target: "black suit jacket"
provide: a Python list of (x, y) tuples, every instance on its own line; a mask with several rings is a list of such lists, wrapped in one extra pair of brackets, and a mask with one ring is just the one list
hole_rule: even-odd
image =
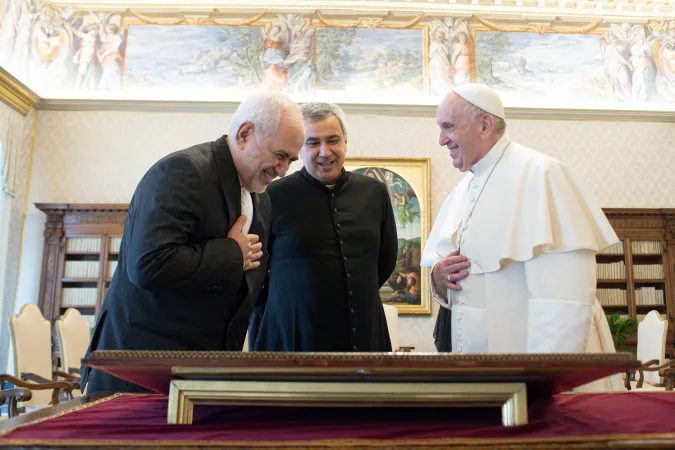
[[(202, 144), (170, 154), (151, 167), (140, 182), (131, 201), (122, 239), (118, 265), (98, 318), (88, 353), (95, 350), (242, 350), (252, 306), (261, 290), (268, 258), (263, 256), (260, 266), (254, 270), (243, 272), (243, 257), (237, 242), (225, 236), (241, 213), (241, 191), (239, 179), (224, 135), (216, 141)], [(135, 392), (145, 390), (98, 371), (82, 367), (83, 385), (89, 377), (88, 393), (100, 391)], [(252, 193), (254, 216), (249, 233), (258, 234), (266, 249), (271, 209), (269, 195)]]

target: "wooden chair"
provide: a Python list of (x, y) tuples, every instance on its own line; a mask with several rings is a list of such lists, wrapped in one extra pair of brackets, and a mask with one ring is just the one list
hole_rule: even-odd
[(62, 318), (55, 322), (55, 327), (59, 341), (61, 357), (61, 371), (71, 374), (79, 374), (81, 365), (81, 361), (85, 356), (91, 340), (91, 332), (90, 327), (76, 308), (68, 308)]
[(383, 304), (386, 320), (392, 348), (393, 351), (398, 352), (408, 352), (413, 351), (414, 347), (399, 347), (398, 330), (398, 310), (395, 306)]
[[(20, 388), (27, 388), (33, 391), (31, 398), (21, 402), (23, 407), (43, 406), (49, 404), (55, 405), (59, 403), (59, 394), (62, 390), (67, 399), (72, 399), (72, 389), (79, 389), (79, 379), (61, 371), (52, 371), (51, 334), (51, 328), (49, 322), (42, 315), (37, 306), (31, 304), (23, 306), (18, 314), (9, 318), (10, 332), (13, 347), (15, 376), (7, 375), (0, 375), (0, 381), (7, 381)], [(55, 377), (61, 377), (71, 381), (59, 380), (54, 380)], [(52, 390), (51, 398), (47, 392), (42, 391)]]
[(249, 350), (249, 346), (248, 341), (249, 335), (248, 330), (245, 336), (244, 344), (243, 345), (242, 352), (248, 352)]
[[(642, 361), (642, 366), (636, 369), (639, 376), (637, 382), (631, 380), (630, 373), (626, 373), (625, 385), (627, 390), (664, 390), (669, 387), (661, 381), (662, 376), (670, 378), (674, 361), (665, 362), (666, 339), (668, 328), (668, 320), (660, 315), (657, 311), (651, 310), (638, 325), (637, 350), (637, 359)], [(672, 382), (668, 390), (672, 390)]]
[(13, 388), (11, 389), (0, 390), (0, 406), (4, 405), (6, 401), (8, 404), (8, 417), (0, 417), (0, 420), (16, 417), (19, 413), (18, 402), (25, 402), (31, 399), (32, 393), (29, 389), (23, 388)]
[(672, 391), (675, 387), (675, 364), (671, 364), (670, 366), (663, 369), (659, 371), (659, 374), (665, 378), (665, 391)]
[[(89, 325), (83, 318), (79, 311), (74, 308), (68, 308), (63, 317), (55, 322), (55, 327), (59, 341), (61, 358), (61, 371), (79, 379), (81, 360), (85, 357), (91, 338), (91, 333)], [(76, 397), (82, 395), (78, 388), (72, 391), (72, 395)]]

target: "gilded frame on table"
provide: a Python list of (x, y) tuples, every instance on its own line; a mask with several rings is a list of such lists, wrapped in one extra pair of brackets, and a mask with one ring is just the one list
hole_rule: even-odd
[(396, 267), (390, 278), (380, 290), (382, 302), (397, 307), (399, 315), (431, 315), (431, 301), (428, 268), (420, 266), (421, 255), (431, 228), (431, 175), (429, 158), (391, 158), (347, 157), (345, 163), (346, 170), (370, 176), (385, 182), (390, 193), (399, 241), (399, 248)]

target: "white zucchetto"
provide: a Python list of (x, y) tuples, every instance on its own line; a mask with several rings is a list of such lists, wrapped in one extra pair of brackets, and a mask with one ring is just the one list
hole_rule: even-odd
[(498, 93), (493, 89), (485, 85), (478, 83), (466, 83), (454, 87), (452, 91), (468, 102), (480, 108), (488, 113), (500, 118), (506, 119), (503, 105)]

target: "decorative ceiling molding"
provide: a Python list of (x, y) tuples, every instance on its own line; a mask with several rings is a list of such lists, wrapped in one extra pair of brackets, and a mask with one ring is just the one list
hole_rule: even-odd
[(475, 15), (472, 17), (491, 30), (503, 32), (535, 32), (540, 35), (548, 32), (562, 34), (586, 34), (596, 29), (604, 21), (601, 19), (581, 27), (552, 27), (551, 24), (529, 24), (518, 26), (500, 25)]
[[(206, 113), (233, 113), (239, 102), (169, 101), (111, 100), (49, 99), (42, 99), (34, 107), (39, 110), (62, 111), (117, 111), (140, 112), (183, 112)], [(615, 122), (656, 122), (675, 123), (675, 114), (670, 112), (614, 110), (566, 109), (536, 108), (512, 108), (506, 107), (506, 114), (509, 120), (553, 120), (576, 121)], [(400, 104), (381, 105), (346, 103), (340, 103), (346, 114), (361, 115), (434, 118), (436, 113), (436, 105), (406, 105)]]
[(20, 113), (25, 116), (29, 113), (31, 108), (36, 104), (39, 98), (36, 94), (4, 69), (0, 66), (0, 100), (7, 104)]
[(241, 20), (226, 20), (209, 17), (193, 17), (185, 16), (181, 18), (171, 19), (157, 19), (138, 13), (137, 13), (130, 9), (126, 11), (138, 19), (142, 22), (147, 24), (162, 25), (176, 25), (180, 24), (191, 25), (210, 25), (233, 26), (241, 26), (250, 25), (256, 22), (265, 15), (266, 11), (261, 12), (249, 18)]
[(364, 0), (288, 1), (276, 0), (256, 1), (202, 0), (188, 3), (183, 0), (163, 0), (159, 2), (151, 0), (137, 0), (133, 3), (111, 0), (91, 2), (72, 0), (47, 0), (48, 3), (61, 8), (84, 9), (92, 11), (115, 11), (122, 12), (129, 9), (143, 13), (173, 13), (230, 14), (258, 12), (262, 10), (289, 13), (306, 13), (318, 10), (331, 10), (333, 14), (348, 16), (373, 14), (378, 17), (385, 15), (400, 16), (416, 16), (420, 14), (437, 17), (451, 15), (455, 17), (463, 15), (469, 16), (476, 13), (486, 14), (509, 15), (515, 18), (543, 15), (567, 17), (599, 17), (606, 18), (626, 17), (672, 19), (675, 11), (675, 0)]
[(335, 28), (353, 28), (361, 26), (365, 26), (369, 29), (379, 28), (398, 29), (404, 29), (412, 27), (418, 23), (424, 16), (424, 14), (418, 15), (405, 23), (389, 24), (384, 24), (383, 22), (385, 18), (362, 18), (354, 22), (349, 23), (336, 21), (325, 18), (321, 11), (317, 10), (316, 13), (319, 21), (324, 25)]

